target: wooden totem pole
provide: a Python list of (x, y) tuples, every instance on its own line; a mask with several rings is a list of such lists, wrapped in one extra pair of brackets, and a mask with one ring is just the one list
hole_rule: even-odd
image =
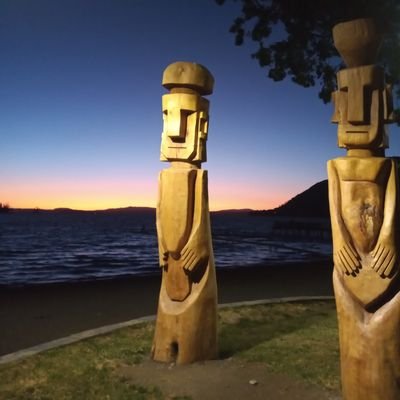
[(210, 226), (208, 194), (207, 171), (201, 169), (201, 163), (206, 161), (206, 142), (208, 131), (208, 119), (209, 101), (201, 96), (212, 94), (214, 80), (210, 72), (204, 67), (198, 64), (183, 62), (177, 62), (168, 66), (164, 72), (162, 85), (171, 92), (163, 96), (162, 101), (164, 124), (161, 147), (161, 160), (171, 162), (171, 167), (160, 172), (159, 181), (159, 196), (157, 210), (157, 227), (160, 265), (162, 269), (162, 278), (152, 356), (154, 360), (182, 364), (208, 359), (217, 358), (217, 289)]
[(385, 157), (384, 150), (389, 144), (385, 124), (392, 121), (392, 102), (390, 88), (385, 85), (383, 70), (375, 62), (381, 39), (372, 20), (361, 19), (339, 24), (334, 27), (333, 33), (335, 46), (348, 67), (337, 73), (338, 89), (334, 94), (335, 111), (333, 122), (338, 123), (338, 146), (347, 149), (347, 156), (328, 161), (329, 197), (333, 239), (333, 250), (334, 266), (333, 279), (339, 323), (342, 389), (344, 400), (400, 400), (400, 336), (399, 235), (399, 215), (397, 169), (395, 161)]

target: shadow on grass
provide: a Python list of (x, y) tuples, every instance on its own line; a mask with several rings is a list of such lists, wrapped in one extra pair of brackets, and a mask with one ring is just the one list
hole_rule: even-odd
[(225, 359), (254, 348), (266, 342), (270, 342), (281, 337), (298, 332), (300, 341), (303, 336), (301, 332), (305, 330), (309, 330), (314, 326), (323, 327), (325, 322), (331, 323), (332, 319), (336, 312), (334, 302), (314, 302), (309, 304), (305, 303), (298, 304), (294, 303), (269, 305), (255, 308), (249, 307), (245, 307), (238, 309), (232, 309), (220, 314), (220, 322), (219, 339), (220, 347), (219, 358)]

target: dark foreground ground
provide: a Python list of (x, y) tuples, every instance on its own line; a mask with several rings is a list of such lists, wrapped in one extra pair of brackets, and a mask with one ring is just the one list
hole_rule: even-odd
[(168, 399), (178, 396), (195, 400), (226, 400), (230, 399), (267, 400), (341, 400), (339, 391), (328, 390), (302, 382), (284, 374), (273, 373), (266, 370), (265, 364), (253, 362), (246, 362), (234, 359), (221, 359), (181, 366), (172, 366), (167, 364), (157, 363), (148, 360), (139, 364), (121, 368), (119, 374), (130, 382), (148, 387), (155, 386), (159, 387)]
[[(117, 280), (31, 286), (18, 288), (0, 287), (0, 355), (2, 355), (85, 330), (124, 321), (143, 316), (156, 314), (160, 276), (149, 276)], [(274, 266), (255, 266), (232, 270), (217, 270), (219, 303), (224, 303), (272, 298), (299, 296), (320, 296), (333, 294), (331, 281), (332, 263), (328, 260), (318, 260), (300, 264), (293, 264)]]

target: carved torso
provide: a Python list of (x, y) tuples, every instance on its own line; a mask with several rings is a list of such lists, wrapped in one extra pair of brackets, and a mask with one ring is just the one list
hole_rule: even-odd
[(162, 238), (164, 247), (170, 254), (173, 258), (178, 259), (182, 249), (187, 242), (192, 229), (194, 205), (194, 188), (196, 177), (196, 170), (169, 169), (160, 172), (160, 200), (158, 210), (158, 217), (160, 220), (160, 237)]
[(397, 215), (397, 171), (393, 160), (381, 157), (343, 157), (331, 161), (328, 165), (329, 191), (333, 236), (335, 266), (348, 289), (366, 307), (374, 303), (385, 294), (398, 272), (398, 268), (396, 244), (398, 239), (395, 227)]
[(160, 195), (157, 210), (157, 220), (158, 238), (160, 245), (160, 251), (165, 254), (166, 262), (163, 273), (166, 291), (170, 299), (174, 301), (183, 301), (191, 294), (193, 282), (200, 282), (210, 253), (208, 216), (206, 171), (198, 169), (182, 168), (169, 168), (160, 173)]
[(385, 189), (390, 170), (390, 160), (384, 159), (359, 159), (353, 158), (351, 159), (344, 158), (335, 160), (336, 167), (340, 182), (341, 208), (341, 214), (345, 225), (353, 240), (354, 245), (359, 252), (366, 253), (370, 252), (376, 244), (383, 220), (383, 214), (385, 195)]
[(372, 250), (375, 245), (382, 224), (383, 218), (382, 209), (384, 197), (383, 191), (376, 182), (364, 181), (354, 181), (356, 182), (343, 181), (341, 185), (342, 205), (342, 214), (344, 222), (348, 230), (351, 234), (355, 247), (361, 252), (366, 253)]

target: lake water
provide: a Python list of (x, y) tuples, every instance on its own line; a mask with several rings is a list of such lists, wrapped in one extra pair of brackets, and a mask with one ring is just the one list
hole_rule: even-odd
[[(101, 279), (158, 273), (157, 240), (155, 226), (155, 216), (153, 212), (139, 213), (117, 213), (113, 214), (99, 213), (41, 212), (12, 212), (0, 214), (0, 285), (20, 285), (72, 281)], [(211, 219), (212, 225), (214, 254), (217, 268), (237, 268), (260, 263), (271, 264), (304, 261), (310, 259), (329, 257), (332, 250), (330, 241), (320, 241), (308, 238), (279, 237), (273, 229), (279, 219), (272, 217), (242, 214), (214, 214)]]

